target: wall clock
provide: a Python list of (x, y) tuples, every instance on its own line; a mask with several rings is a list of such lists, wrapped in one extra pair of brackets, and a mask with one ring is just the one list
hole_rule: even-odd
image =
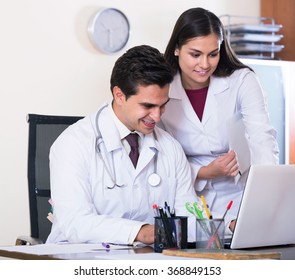
[(93, 45), (99, 50), (104, 53), (110, 54), (111, 53), (115, 53), (123, 49), (126, 45), (129, 39), (130, 31), (130, 25), (128, 19), (125, 14), (121, 11), (117, 9), (113, 8), (103, 8), (98, 11), (91, 20), (89, 24), (88, 28), (90, 39)]

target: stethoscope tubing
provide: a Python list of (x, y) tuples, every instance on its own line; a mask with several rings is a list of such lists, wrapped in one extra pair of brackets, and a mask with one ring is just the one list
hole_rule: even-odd
[[(114, 167), (114, 174), (112, 175), (104, 159), (103, 158), (101, 151), (100, 146), (103, 141), (102, 135), (100, 131), (98, 123), (100, 115), (103, 109), (104, 109), (109, 105), (107, 104), (100, 108), (96, 115), (95, 121), (96, 133), (96, 150), (102, 162), (103, 162), (104, 168), (112, 182), (112, 186), (107, 186), (108, 189), (112, 189), (116, 187), (120, 187), (121, 188), (125, 186), (123, 185), (118, 185), (116, 182), (116, 172)], [(156, 149), (156, 154), (154, 158), (154, 169), (153, 173), (149, 175), (148, 179), (148, 183), (153, 187), (157, 187), (160, 183), (161, 179), (157, 172), (158, 156), (158, 152)], [(156, 135), (154, 130), (154, 135), (155, 139), (157, 139)]]

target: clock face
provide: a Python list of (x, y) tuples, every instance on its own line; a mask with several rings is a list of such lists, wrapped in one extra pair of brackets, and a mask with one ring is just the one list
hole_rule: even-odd
[(116, 9), (112, 8), (105, 8), (96, 13), (91, 21), (89, 26), (89, 30), (90, 38), (94, 46), (104, 53), (114, 53), (119, 51), (124, 48), (127, 43), (129, 38), (130, 30), (129, 22), (126, 16), (120, 11)]

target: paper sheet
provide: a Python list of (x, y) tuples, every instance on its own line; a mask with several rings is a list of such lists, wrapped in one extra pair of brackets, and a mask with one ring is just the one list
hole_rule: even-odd
[(170, 256), (166, 256), (162, 254), (158, 253), (151, 252), (145, 253), (138, 253), (131, 249), (135, 248), (137, 247), (116, 245), (111, 245), (111, 248), (109, 250), (100, 244), (78, 244), (62, 243), (60, 244), (43, 244), (28, 246), (1, 246), (0, 249), (1, 250), (31, 254), (36, 255), (53, 255), (56, 257), (63, 259), (77, 259), (86, 260), (90, 259), (105, 260), (171, 260), (181, 260), (190, 259), (192, 258)]
[[(89, 243), (81, 244), (59, 243), (61, 244), (41, 244), (29, 246), (12, 246), (0, 247), (0, 250), (12, 251), (30, 254), (41, 255), (45, 255), (62, 254), (66, 253), (67, 254), (81, 253), (92, 252), (101, 250), (102, 251), (106, 251), (106, 248), (100, 244), (87, 244)], [(111, 245), (110, 249), (108, 250), (129, 249), (130, 247), (131, 246), (127, 246)]]
[[(239, 164), (239, 170), (242, 174), (246, 171), (247, 171), (250, 166), (251, 162), (250, 161), (250, 152), (247, 140), (245, 134), (245, 128), (244, 123), (243, 123), (241, 114), (236, 114), (235, 116), (228, 120), (228, 124), (227, 122), (228, 127), (229, 143), (229, 147), (230, 149), (235, 151), (237, 156), (238, 166)], [(235, 179), (235, 180), (237, 184), (238, 178), (239, 180), (240, 175), (237, 175)]]

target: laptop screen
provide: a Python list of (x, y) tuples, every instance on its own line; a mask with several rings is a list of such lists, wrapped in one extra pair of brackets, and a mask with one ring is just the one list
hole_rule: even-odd
[(230, 247), (232, 249), (249, 248), (290, 244), (295, 244), (295, 165), (252, 165), (250, 169), (243, 196), (237, 218), (237, 220)]

